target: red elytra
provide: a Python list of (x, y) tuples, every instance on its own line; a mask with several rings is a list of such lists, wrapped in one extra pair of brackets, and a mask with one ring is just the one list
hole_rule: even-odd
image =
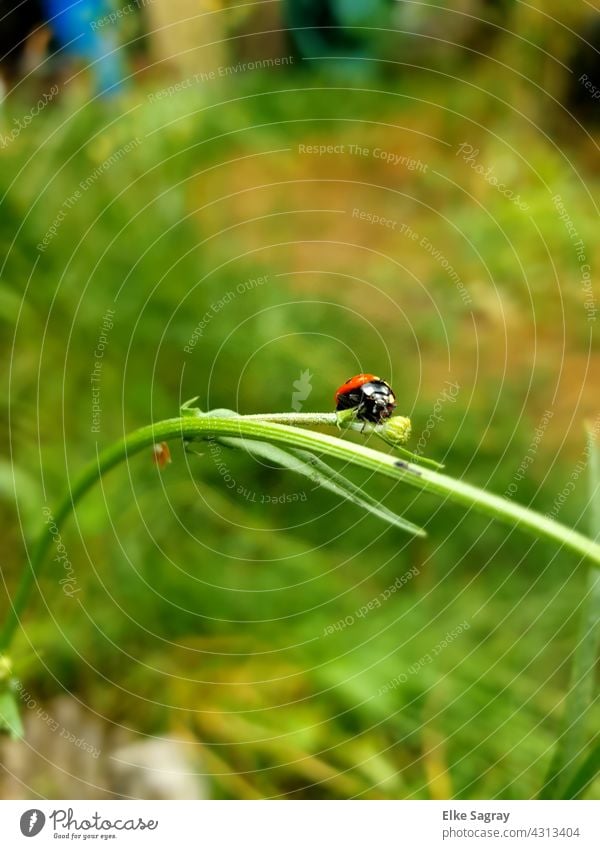
[(386, 419), (391, 417), (396, 406), (396, 397), (390, 385), (376, 375), (364, 373), (352, 377), (337, 389), (335, 396), (336, 411), (354, 410), (356, 419), (375, 424), (380, 424)]
[(380, 381), (381, 379), (375, 375), (366, 373), (362, 373), (352, 377), (336, 390), (334, 402), (337, 405), (340, 396), (358, 389), (366, 383), (374, 381)]

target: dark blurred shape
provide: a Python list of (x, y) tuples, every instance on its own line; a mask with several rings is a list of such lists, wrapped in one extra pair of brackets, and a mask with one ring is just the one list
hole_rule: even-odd
[(569, 65), (572, 75), (567, 87), (565, 103), (569, 111), (585, 123), (600, 124), (600, 15), (590, 21), (588, 26), (579, 33), (580, 37), (570, 59)]
[[(114, 8), (105, 0), (21, 0), (0, 0), (0, 68), (7, 83), (11, 86), (31, 71), (38, 71), (43, 65), (45, 73), (55, 73), (64, 56), (86, 61), (90, 66), (96, 90), (104, 94), (118, 91), (125, 75), (125, 71), (115, 35)], [(49, 54), (54, 54), (57, 61), (44, 65)]]
[(372, 69), (370, 62), (359, 63), (362, 58), (371, 58), (375, 56), (379, 33), (371, 28), (390, 25), (390, 12), (392, 4), (387, 0), (306, 0), (285, 0), (285, 21), (290, 30), (292, 40), (300, 56), (307, 59), (318, 60), (335, 59), (338, 66), (355, 69), (362, 74), (368, 74)]
[(14, 0), (0, 0), (0, 66), (5, 76), (12, 79), (21, 73), (26, 52), (28, 39), (33, 33), (41, 27), (44, 21), (44, 16), (41, 4), (38, 0), (25, 0), (19, 3)]
[(363, 76), (379, 72), (387, 61), (386, 74), (405, 63), (429, 64), (434, 67), (473, 57), (473, 53), (485, 54), (491, 51), (497, 38), (510, 23), (510, 18), (515, 7), (515, 0), (466, 0), (457, 11), (450, 3), (437, 5), (387, 0), (286, 0), (284, 7), (285, 22), (289, 29), (291, 39), (301, 57), (331, 67), (346, 69)]

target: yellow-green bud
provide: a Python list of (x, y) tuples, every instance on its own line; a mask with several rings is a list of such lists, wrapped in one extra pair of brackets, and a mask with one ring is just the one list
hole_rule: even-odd
[(411, 435), (411, 421), (407, 416), (393, 416), (385, 420), (380, 426), (382, 435), (392, 442), (399, 444), (403, 444), (407, 443)]
[(0, 655), (0, 681), (5, 681), (11, 678), (12, 674), (12, 663), (9, 657), (5, 655)]

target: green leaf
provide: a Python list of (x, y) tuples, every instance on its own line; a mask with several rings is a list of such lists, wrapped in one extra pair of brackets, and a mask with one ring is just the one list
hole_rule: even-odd
[(324, 479), (321, 485), (327, 488), (331, 488), (331, 484), (337, 484), (345, 493), (337, 493), (349, 500), (358, 499), (355, 503), (386, 521), (416, 535), (423, 536), (427, 535), (423, 529), (410, 522), (384, 507), (374, 498), (363, 489), (329, 466), (314, 454), (301, 450), (292, 452), (307, 462), (311, 467), (322, 475)]
[[(0, 501), (5, 501), (13, 506), (15, 510), (19, 508), (21, 519), (25, 525), (27, 532), (33, 532), (39, 523), (39, 505), (40, 493), (32, 477), (25, 471), (12, 463), (8, 459), (0, 458)], [(16, 493), (18, 493), (18, 506), (16, 499)]]
[(596, 540), (600, 537), (600, 450), (598, 444), (598, 434), (594, 430), (592, 426), (587, 424), (587, 433), (589, 456), (589, 499), (590, 533), (591, 537)]
[(423, 465), (436, 470), (441, 470), (445, 468), (443, 464), (431, 458), (424, 457), (409, 450), (388, 439), (384, 434), (377, 432), (377, 435), (387, 444), (391, 446), (405, 459), (411, 462)]
[(199, 396), (196, 396), (190, 399), (189, 399), (180, 406), (180, 414), (182, 418), (189, 417), (195, 417), (201, 415), (202, 411), (197, 407), (192, 407), (192, 404), (197, 401)]
[(587, 756), (574, 773), (568, 785), (564, 794), (564, 799), (575, 799), (583, 797), (588, 787), (600, 772), (600, 740), (597, 740), (590, 749)]
[(20, 311), (26, 310), (30, 312), (31, 308), (20, 296), (13, 292), (5, 286), (0, 286), (0, 319), (4, 320), (11, 325), (17, 324)]
[(244, 450), (254, 456), (258, 456), (311, 479), (316, 484), (355, 504), (362, 509), (376, 516), (386, 522), (404, 531), (416, 536), (426, 536), (425, 530), (387, 509), (359, 487), (323, 462), (312, 453), (300, 450), (289, 452), (269, 443), (246, 439), (225, 437), (218, 441), (230, 447)]
[(17, 699), (16, 695), (8, 686), (4, 686), (0, 693), (0, 733), (7, 733), (13, 740), (23, 739), (24, 735), (24, 729), (21, 721)]
[[(542, 798), (564, 798), (579, 769), (577, 763), (586, 746), (586, 725), (590, 707), (594, 699), (596, 663), (600, 646), (600, 572), (590, 567), (587, 585), (587, 594), (582, 603), (582, 611), (577, 644), (574, 652), (570, 686), (565, 702), (565, 711), (563, 721), (563, 730), (558, 740), (540, 796)], [(587, 450), (589, 466), (589, 510), (592, 538), (596, 539), (600, 533), (600, 454), (595, 433), (588, 428), (587, 437)]]

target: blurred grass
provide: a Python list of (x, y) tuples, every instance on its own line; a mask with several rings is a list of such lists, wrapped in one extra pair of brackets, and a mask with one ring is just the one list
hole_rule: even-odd
[[(583, 419), (596, 413), (597, 387), (588, 376), (590, 337), (572, 245), (551, 201), (558, 192), (575, 215), (594, 268), (600, 260), (590, 196), (598, 191), (598, 175), (587, 172), (508, 107), (490, 110), (488, 98), (460, 81), (449, 82), (444, 109), (419, 105), (432, 97), (432, 80), (418, 76), (390, 94), (328, 89), (318, 79), (290, 75), (279, 93), (269, 77), (235, 81), (223, 105), (201, 88), (150, 103), (143, 89), (112, 105), (65, 101), (46, 111), (3, 155), (0, 247), (6, 256), (0, 287), (0, 321), (4, 324), (2, 369), (10, 380), (10, 449), (22, 481), (20, 513), (34, 518), (46, 495), (52, 504), (78, 466), (124, 430), (175, 413), (181, 400), (200, 394), (200, 405), (252, 411), (289, 409), (295, 379), (309, 368), (314, 388), (305, 409), (330, 409), (333, 390), (345, 377), (364, 368), (390, 378), (418, 438), (447, 379), (462, 388), (431, 433), (425, 453), (445, 460), (450, 471), (502, 492), (512, 480), (543, 412), (554, 404), (556, 413), (516, 498), (548, 511), (583, 448)], [(556, 737), (586, 574), (572, 558), (426, 498), (374, 481), (369, 489), (429, 528), (429, 539), (413, 542), (299, 480), (232, 454), (224, 457), (237, 491), (230, 493), (212, 459), (175, 454), (173, 465), (160, 476), (148, 458), (115, 473), (81, 505), (65, 537), (81, 590), (81, 607), (62, 595), (50, 568), (27, 626), (27, 639), (44, 652), (30, 685), (46, 697), (66, 687), (114, 722), (155, 734), (185, 725), (197, 735), (218, 796), (531, 797), (539, 791)], [(473, 301), (466, 306), (437, 259), (404, 236), (351, 218), (356, 206), (407, 223), (452, 262)], [(300, 156), (298, 144), (352, 144), (396, 150), (427, 163), (427, 173), (395, 169), (369, 156)], [(106, 171), (72, 208), (43, 256), (35, 249), (64, 203), (101, 163), (137, 135), (141, 145)], [(465, 140), (519, 192), (531, 208), (525, 216), (454, 155)], [(104, 312), (114, 306), (116, 313), (103, 363), (101, 434), (91, 434), (90, 376)], [(24, 554), (7, 486), (2, 483), (3, 570), (11, 587)], [(212, 318), (192, 355), (182, 350), (209, 307), (242, 281), (267, 274), (268, 283), (234, 298)], [(466, 619), (470, 627), (401, 687), (379, 693)], [(419, 575), (362, 620), (354, 614), (416, 564)], [(576, 491), (561, 512), (561, 520), (577, 524), (586, 495)], [(307, 500), (264, 506), (261, 497), (304, 492)], [(328, 637), (323, 631), (349, 615), (356, 621)], [(588, 718), (587, 739), (599, 716), (595, 707)]]

